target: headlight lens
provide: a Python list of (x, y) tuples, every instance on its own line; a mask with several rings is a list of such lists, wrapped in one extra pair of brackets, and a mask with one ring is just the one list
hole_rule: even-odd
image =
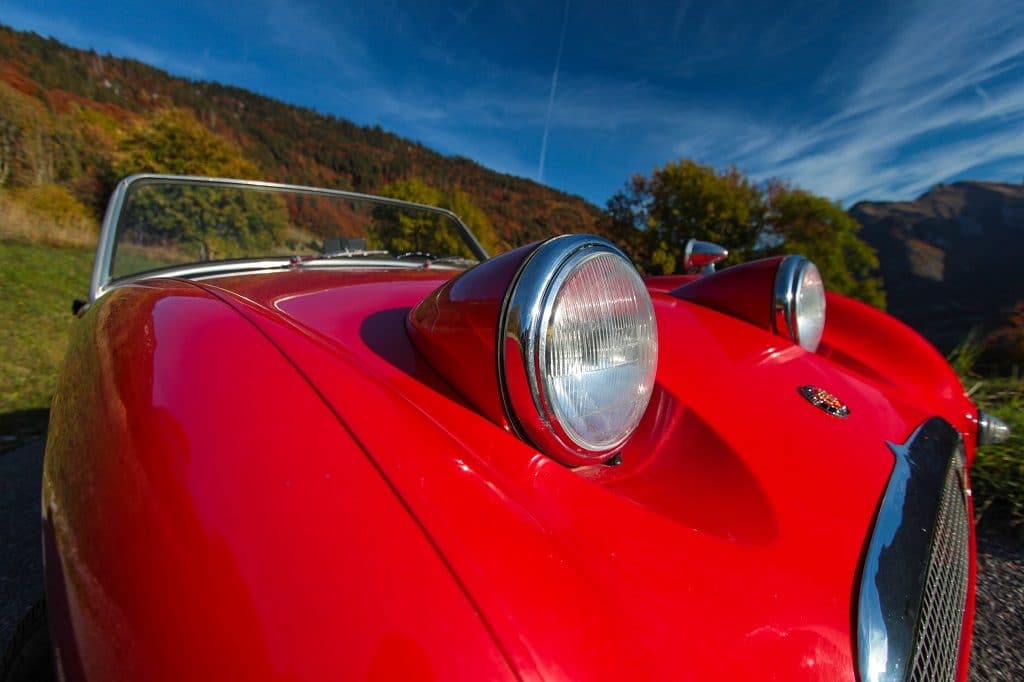
[(810, 352), (814, 352), (820, 343), (824, 329), (826, 314), (826, 303), (824, 286), (818, 269), (812, 262), (802, 256), (787, 256), (780, 264), (776, 275), (774, 291), (774, 311), (773, 324), (776, 333), (787, 337)]
[(549, 453), (570, 464), (587, 463), (616, 451), (635, 430), (652, 395), (657, 359), (657, 332), (652, 303), (645, 285), (626, 256), (610, 243), (597, 237), (575, 236), (554, 239), (539, 247), (523, 267), (504, 305), (500, 363), (508, 415), (524, 436)]

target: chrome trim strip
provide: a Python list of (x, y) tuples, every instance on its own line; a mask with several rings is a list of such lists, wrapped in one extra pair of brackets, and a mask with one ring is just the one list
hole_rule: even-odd
[[(291, 258), (285, 257), (280, 259), (260, 259), (201, 263), (167, 267), (118, 278), (115, 286), (122, 286), (144, 280), (160, 278), (184, 278), (213, 277), (249, 271), (258, 271), (278, 269), (286, 269), (291, 267)], [(103, 294), (115, 287), (108, 286), (103, 288)]]
[(112, 193), (105, 214), (97, 246), (90, 283), (89, 302), (93, 302), (103, 293), (110, 280), (109, 274), (116, 242), (115, 238), (117, 224), (119, 220), (127, 190), (134, 175), (119, 181)]
[[(116, 246), (116, 230), (125, 200), (130, 191), (148, 184), (176, 184), (287, 192), (364, 201), (431, 212), (451, 219), (462, 233), (474, 254), (480, 260), (486, 260), (488, 255), (472, 233), (457, 215), (450, 210), (391, 198), (333, 189), (252, 180), (146, 173), (125, 177), (117, 184), (109, 200), (100, 235), (90, 283), (89, 302), (93, 302), (108, 290), (113, 279), (109, 274)], [(133, 276), (115, 280), (121, 283), (146, 278)], [(150, 276), (167, 276), (141, 273)]]
[[(269, 270), (317, 268), (349, 268), (353, 267), (387, 269), (424, 269), (424, 263), (378, 259), (357, 259), (353, 260), (317, 259), (296, 261), (292, 256), (277, 258), (245, 259), (230, 261), (214, 261), (156, 269), (119, 278), (111, 285), (103, 288), (102, 294), (113, 288), (149, 279), (164, 278), (181, 278), (204, 279), (241, 274), (254, 274)], [(463, 269), (453, 266), (431, 264), (430, 269), (453, 270)]]
[(403, 260), (399, 261), (381, 258), (365, 257), (367, 258), (321, 258), (303, 259), (295, 264), (296, 268), (349, 267), (406, 269), (423, 270), (427, 265), (431, 270), (440, 269), (464, 270), (464, 267), (452, 266), (445, 264), (436, 264), (429, 261), (425, 262)]
[(930, 551), (944, 483), (950, 465), (964, 467), (959, 454), (962, 446), (959, 434), (948, 422), (936, 417), (925, 422), (901, 445), (887, 443), (895, 456), (895, 463), (874, 525), (862, 575), (858, 608), (858, 668), (862, 682), (886, 682), (906, 679), (914, 660), (918, 621), (925, 581), (931, 560)]

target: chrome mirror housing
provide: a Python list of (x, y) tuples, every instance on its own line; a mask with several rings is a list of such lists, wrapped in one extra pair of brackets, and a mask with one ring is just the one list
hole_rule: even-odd
[(683, 267), (685, 274), (710, 274), (715, 272), (715, 264), (723, 260), (729, 255), (729, 251), (723, 247), (713, 243), (689, 238), (684, 247)]

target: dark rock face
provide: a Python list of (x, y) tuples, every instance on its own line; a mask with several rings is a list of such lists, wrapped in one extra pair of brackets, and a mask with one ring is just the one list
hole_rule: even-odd
[(1017, 302), (1024, 299), (1024, 185), (964, 181), (948, 185), (937, 185), (913, 202), (859, 202), (848, 211), (864, 227), (860, 236), (878, 251), (890, 312), (922, 333), (943, 352), (948, 352), (967, 336), (973, 327), (995, 324)]

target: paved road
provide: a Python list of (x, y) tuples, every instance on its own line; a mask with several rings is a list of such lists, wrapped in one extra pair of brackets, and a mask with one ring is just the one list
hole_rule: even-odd
[(40, 532), (40, 486), (42, 466), (43, 441), (36, 441), (16, 450), (0, 454), (0, 657), (7, 644), (11, 633), (26, 612), (43, 594)]
[[(24, 614), (43, 594), (40, 543), (39, 499), (43, 445), (38, 441), (14, 451), (0, 454), (0, 587), (0, 653), (5, 648), (11, 633)], [(997, 538), (984, 537), (979, 539), (979, 564), (977, 614), (971, 671), (973, 680), (1024, 680), (1024, 548), (1011, 546)]]
[(1024, 681), (1024, 547), (1013, 545), (996, 537), (980, 537), (978, 543), (978, 581), (976, 607), (977, 611), (972, 651), (971, 676), (972, 680), (993, 680)]

